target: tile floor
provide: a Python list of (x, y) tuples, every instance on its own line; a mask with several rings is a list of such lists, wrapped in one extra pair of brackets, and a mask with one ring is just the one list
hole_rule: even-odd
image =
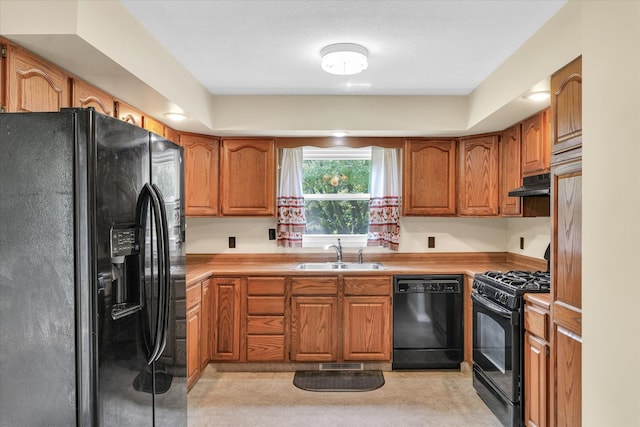
[(268, 427), (273, 426), (284, 427), (295, 426), (314, 427), (318, 426), (373, 427), (456, 427), (501, 427), (500, 423), (475, 393), (469, 372), (414, 371), (410, 372), (384, 372), (385, 385), (379, 389), (367, 392), (312, 392), (300, 390), (293, 385), (294, 372), (217, 372), (210, 365), (188, 395), (188, 427), (234, 426)]

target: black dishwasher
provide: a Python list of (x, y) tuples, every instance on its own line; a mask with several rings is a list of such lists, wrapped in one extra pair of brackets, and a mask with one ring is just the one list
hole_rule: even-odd
[(463, 310), (462, 289), (463, 279), (462, 275), (395, 275), (394, 280), (393, 311), (393, 356), (392, 369), (459, 369), (463, 358)]

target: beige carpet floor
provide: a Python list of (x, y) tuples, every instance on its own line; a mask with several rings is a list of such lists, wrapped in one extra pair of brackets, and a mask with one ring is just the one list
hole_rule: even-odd
[(253, 373), (217, 372), (210, 365), (188, 395), (188, 409), (189, 427), (237, 426), (264, 427), (287, 427), (291, 426), (398, 427), (501, 427), (500, 423), (476, 394), (472, 386), (471, 374), (467, 372), (413, 371), (384, 372), (385, 384), (382, 388), (367, 392), (312, 392), (299, 389), (293, 385), (294, 372)]

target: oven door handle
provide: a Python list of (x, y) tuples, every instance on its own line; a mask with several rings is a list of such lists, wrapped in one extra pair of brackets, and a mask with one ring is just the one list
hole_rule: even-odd
[(492, 312), (506, 319), (510, 319), (512, 316), (512, 311), (502, 307), (494, 303), (485, 297), (481, 295), (476, 292), (472, 292), (471, 296), (473, 300), (474, 300), (485, 307)]

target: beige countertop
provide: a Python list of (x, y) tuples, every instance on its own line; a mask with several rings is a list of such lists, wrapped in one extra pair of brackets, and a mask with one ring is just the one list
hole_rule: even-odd
[(187, 257), (186, 282), (188, 286), (210, 277), (281, 275), (282, 276), (371, 275), (426, 274), (459, 274), (472, 275), (486, 271), (539, 270), (546, 268), (546, 261), (512, 254), (498, 253), (469, 253), (465, 254), (402, 254), (365, 260), (369, 262), (382, 262), (384, 270), (294, 270), (298, 262), (328, 262), (333, 261), (328, 259), (313, 259), (284, 255), (280, 256), (274, 255), (265, 256), (261, 255), (224, 256), (218, 255), (196, 255)]

